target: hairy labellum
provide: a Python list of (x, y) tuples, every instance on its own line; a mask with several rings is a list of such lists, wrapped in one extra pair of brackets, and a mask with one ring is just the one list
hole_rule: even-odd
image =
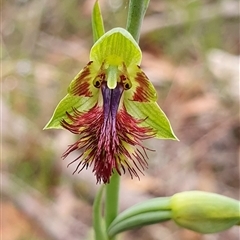
[(116, 89), (109, 89), (104, 81), (101, 87), (101, 89), (103, 100), (103, 106), (96, 105), (87, 112), (80, 112), (74, 108), (74, 113), (71, 115), (67, 113), (70, 123), (64, 120), (62, 122), (62, 126), (75, 134), (79, 134), (80, 138), (77, 142), (69, 146), (69, 147), (63, 155), (65, 159), (73, 150), (80, 150), (83, 152), (73, 162), (79, 161), (75, 172), (79, 172), (84, 168), (92, 166), (98, 182), (108, 183), (111, 175), (114, 169), (121, 175), (121, 170), (125, 171), (127, 169), (132, 177), (135, 176), (139, 177), (138, 175), (138, 171), (142, 173), (142, 170), (147, 167), (146, 154), (146, 148), (141, 144), (142, 140), (152, 137), (154, 134), (151, 128), (138, 126), (144, 120), (137, 120), (128, 114), (124, 106), (119, 109), (119, 105), (123, 91), (123, 86), (118, 83)]

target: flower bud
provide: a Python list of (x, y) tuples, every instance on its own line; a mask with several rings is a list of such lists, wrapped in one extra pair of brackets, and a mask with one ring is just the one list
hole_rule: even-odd
[(190, 191), (178, 193), (172, 196), (171, 201), (172, 214), (172, 218), (176, 223), (182, 227), (198, 232), (203, 233), (214, 233), (225, 230), (239, 223), (240, 221), (240, 202), (236, 200), (217, 194), (198, 191)]

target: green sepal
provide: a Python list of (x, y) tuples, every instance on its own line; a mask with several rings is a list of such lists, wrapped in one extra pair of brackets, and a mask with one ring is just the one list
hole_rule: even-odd
[(172, 129), (169, 121), (165, 114), (160, 108), (157, 104), (156, 102), (139, 102), (127, 100), (125, 100), (124, 103), (128, 113), (134, 117), (138, 119), (143, 119), (142, 126), (151, 127), (155, 132), (155, 137), (161, 139), (167, 139), (178, 140), (178, 139), (175, 135)]
[(142, 203), (136, 204), (136, 205), (129, 208), (117, 216), (109, 227), (108, 229), (108, 233), (110, 237), (115, 235), (123, 231), (124, 231), (138, 227), (144, 226), (169, 220), (171, 219), (170, 198), (171, 197), (163, 197), (161, 198), (156, 198), (148, 200)]
[(96, 0), (96, 1), (93, 8), (92, 15), (92, 22), (93, 38), (94, 42), (95, 42), (105, 33), (103, 21), (101, 11), (99, 5), (98, 0)]
[(105, 33), (96, 43), (95, 43), (91, 49), (90, 54), (90, 60), (98, 63), (99, 64), (105, 63), (111, 65), (119, 66), (123, 63), (125, 63), (127, 67), (132, 64), (139, 65), (141, 61), (142, 55), (141, 51), (137, 43), (132, 36), (128, 31), (122, 28), (115, 28)]
[(97, 97), (83, 97), (75, 96), (68, 94), (59, 102), (51, 118), (44, 128), (45, 129), (62, 129), (61, 122), (64, 118), (68, 123), (68, 121), (66, 113), (67, 111), (70, 115), (72, 113), (74, 108), (82, 112), (86, 111), (93, 107), (96, 103), (97, 101)]

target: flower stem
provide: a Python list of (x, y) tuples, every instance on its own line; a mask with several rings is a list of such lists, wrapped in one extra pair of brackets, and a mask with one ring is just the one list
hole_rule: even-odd
[(132, 35), (134, 39), (138, 42), (139, 42), (140, 32), (142, 22), (146, 11), (150, 0), (130, 0), (129, 3), (129, 9), (128, 13), (127, 24), (126, 28)]
[(105, 230), (104, 232), (105, 226), (102, 215), (102, 198), (104, 187), (102, 186), (99, 190), (95, 198), (93, 208), (93, 226), (95, 235), (95, 239), (107, 240), (107, 236)]
[[(112, 222), (116, 217), (118, 213), (119, 194), (120, 178), (119, 174), (115, 172), (114, 172), (110, 180), (110, 182), (107, 186), (106, 184), (105, 192), (106, 190), (105, 197), (105, 221), (106, 229), (108, 229), (108, 228)], [(109, 239), (109, 240), (113, 240), (116, 238), (114, 237), (110, 238)]]

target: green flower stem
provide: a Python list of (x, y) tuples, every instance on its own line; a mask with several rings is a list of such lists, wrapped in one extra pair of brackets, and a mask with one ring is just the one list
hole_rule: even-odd
[(95, 237), (95, 239), (107, 240), (107, 237), (105, 229), (104, 220), (102, 216), (102, 198), (104, 187), (102, 186), (99, 190), (95, 198), (93, 208), (93, 225)]
[[(120, 178), (119, 174), (116, 172), (115, 171), (110, 180), (110, 183), (106, 185), (105, 189), (106, 193), (105, 198), (105, 219), (106, 229), (108, 229), (108, 228), (112, 222), (116, 217), (118, 213), (119, 194)], [(113, 240), (116, 239), (113, 237), (108, 239)]]
[(129, 3), (129, 9), (126, 28), (131, 34), (136, 41), (139, 42), (140, 32), (142, 22), (146, 11), (150, 0), (130, 0)]

